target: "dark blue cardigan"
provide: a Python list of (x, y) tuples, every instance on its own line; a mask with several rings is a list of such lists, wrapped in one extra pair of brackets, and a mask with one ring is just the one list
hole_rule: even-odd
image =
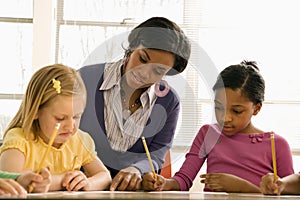
[[(141, 139), (137, 140), (135, 144), (125, 152), (119, 152), (112, 149), (106, 136), (106, 131), (104, 117), (104, 103), (103, 92), (99, 90), (100, 87), (103, 81), (103, 72), (105, 63), (82, 67), (79, 71), (85, 83), (87, 90), (87, 104), (80, 123), (80, 129), (87, 132), (91, 135), (95, 142), (97, 154), (101, 160), (110, 171), (113, 178), (121, 169), (131, 166), (137, 167), (143, 174), (151, 170)], [(180, 107), (179, 97), (172, 87), (169, 92), (165, 97), (158, 97), (142, 134), (145, 138), (156, 170), (159, 173), (163, 164), (166, 153), (171, 147), (178, 119)]]

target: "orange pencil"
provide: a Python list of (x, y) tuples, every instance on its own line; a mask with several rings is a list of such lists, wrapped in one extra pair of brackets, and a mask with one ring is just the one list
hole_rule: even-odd
[[(57, 123), (55, 127), (54, 131), (48, 144), (48, 145), (47, 149), (45, 153), (38, 169), (36, 173), (38, 174), (40, 173), (45, 161), (47, 157), (51, 147), (57, 134), (60, 127), (60, 123)], [(32, 192), (34, 188), (33, 189), (32, 183), (29, 187), (29, 193), (31, 193)]]
[(274, 133), (271, 133), (270, 136), (271, 141), (272, 155), (273, 168), (274, 172), (274, 182), (277, 182), (278, 179), (277, 172), (276, 156), (275, 145), (275, 138)]
[(152, 160), (145, 140), (145, 138), (143, 135), (142, 140), (143, 144), (146, 152), (146, 154), (148, 158), (149, 163), (152, 170), (153, 176), (154, 174), (154, 179), (157, 180), (157, 175), (156, 175)]

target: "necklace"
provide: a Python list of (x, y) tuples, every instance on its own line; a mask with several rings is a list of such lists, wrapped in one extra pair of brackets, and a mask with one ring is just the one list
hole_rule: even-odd
[(141, 103), (139, 98), (136, 99), (133, 104), (129, 105), (126, 104), (125, 91), (121, 88), (120, 92), (122, 100), (123, 112), (122, 110), (123, 117), (124, 119), (128, 119), (129, 117), (132, 113), (132, 111), (131, 110), (137, 106), (140, 106)]
[(132, 113), (131, 109), (132, 109), (136, 106), (140, 105), (140, 101), (139, 99), (135, 99), (137, 100), (132, 104), (125, 108), (122, 112), (122, 114), (124, 119), (128, 119)]

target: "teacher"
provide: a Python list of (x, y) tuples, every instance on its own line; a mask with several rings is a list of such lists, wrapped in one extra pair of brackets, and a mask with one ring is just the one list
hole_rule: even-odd
[(150, 167), (141, 138), (144, 135), (156, 172), (160, 173), (166, 153), (171, 147), (178, 119), (180, 107), (180, 100), (174, 89), (162, 78), (167, 75), (175, 75), (184, 71), (187, 65), (191, 49), (190, 42), (178, 25), (166, 18), (160, 17), (152, 17), (134, 28), (128, 36), (128, 46), (122, 59), (116, 62), (96, 64), (85, 66), (79, 70), (87, 88), (87, 105), (80, 122), (80, 129), (89, 133), (94, 139), (98, 156), (110, 171), (113, 180), (109, 190), (141, 190), (142, 175), (151, 171)]

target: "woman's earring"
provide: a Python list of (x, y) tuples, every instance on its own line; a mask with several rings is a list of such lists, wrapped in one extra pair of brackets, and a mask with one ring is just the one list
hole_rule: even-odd
[(126, 66), (129, 59), (129, 56), (127, 56), (123, 58), (122, 63), (124, 70)]
[(168, 81), (162, 80), (161, 81), (155, 84), (155, 94), (159, 97), (163, 97), (167, 95), (169, 91), (169, 86), (167, 82)]

